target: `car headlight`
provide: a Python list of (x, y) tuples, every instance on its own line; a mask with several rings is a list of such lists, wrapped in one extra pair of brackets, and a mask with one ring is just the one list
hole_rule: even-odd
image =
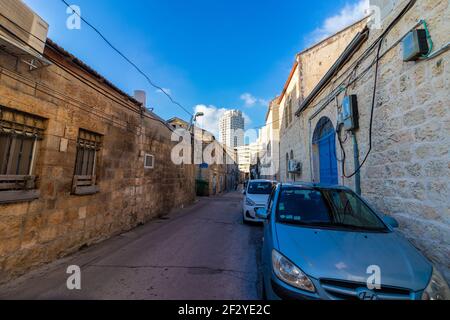
[(430, 282), (424, 292), (422, 299), (425, 300), (450, 300), (450, 290), (448, 285), (445, 279), (440, 272), (433, 268), (433, 273)]
[(274, 269), (275, 274), (279, 279), (288, 284), (299, 289), (304, 290), (310, 292), (315, 292), (316, 290), (314, 285), (310, 279), (294, 264), (278, 252), (275, 250), (273, 250), (272, 255), (273, 271)]
[(249, 206), (255, 206), (256, 204), (254, 201), (249, 198), (246, 198), (246, 205)]

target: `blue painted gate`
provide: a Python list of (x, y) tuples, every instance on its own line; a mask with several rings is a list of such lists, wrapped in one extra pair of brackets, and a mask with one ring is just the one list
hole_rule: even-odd
[(315, 135), (315, 143), (318, 147), (319, 158), (320, 172), (320, 183), (328, 185), (338, 185), (338, 174), (336, 154), (336, 137), (333, 126), (331, 122), (328, 118), (323, 118), (319, 123)]

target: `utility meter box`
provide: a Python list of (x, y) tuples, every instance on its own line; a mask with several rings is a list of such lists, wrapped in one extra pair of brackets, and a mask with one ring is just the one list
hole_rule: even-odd
[(418, 60), (421, 57), (427, 54), (429, 50), (429, 48), (426, 31), (423, 29), (419, 29), (410, 31), (402, 41), (403, 47), (403, 59), (405, 62)]
[(301, 174), (302, 172), (302, 164), (299, 162), (295, 160), (289, 160), (288, 165), (288, 172), (290, 173)]
[(348, 131), (355, 130), (359, 129), (359, 117), (358, 110), (357, 95), (350, 95), (344, 97), (341, 110), (340, 119), (343, 124), (345, 130)]

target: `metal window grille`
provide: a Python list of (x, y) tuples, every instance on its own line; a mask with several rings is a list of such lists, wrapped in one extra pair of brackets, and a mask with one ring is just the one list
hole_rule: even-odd
[(77, 144), (77, 148), (75, 169), (73, 187), (73, 193), (77, 194), (92, 193), (99, 191), (95, 188), (91, 188), (96, 184), (96, 174), (97, 154), (102, 145), (102, 135), (82, 129), (80, 129)]
[(0, 191), (19, 190), (27, 190), (35, 188), (35, 178), (33, 175), (33, 166), (35, 161), (37, 149), (37, 142), (42, 139), (45, 128), (45, 120), (46, 119), (6, 107), (0, 106)]

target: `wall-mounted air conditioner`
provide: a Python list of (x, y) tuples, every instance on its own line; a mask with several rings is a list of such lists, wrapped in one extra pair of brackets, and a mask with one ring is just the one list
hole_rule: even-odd
[(49, 25), (20, 0), (0, 0), (0, 45), (10, 50), (9, 46), (14, 45), (19, 49), (23, 50), (29, 53), (30, 49), (41, 55), (43, 54), (47, 37)]

